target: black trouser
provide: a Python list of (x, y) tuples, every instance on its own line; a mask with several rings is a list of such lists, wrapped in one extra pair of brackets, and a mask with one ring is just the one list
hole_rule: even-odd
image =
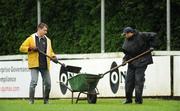
[(147, 66), (140, 67), (136, 67), (131, 64), (129, 64), (128, 67), (127, 74), (125, 82), (125, 89), (126, 97), (127, 101), (132, 101), (133, 90), (135, 89), (135, 102), (140, 102), (144, 101), (142, 99), (142, 95), (145, 79), (145, 71), (147, 67)]

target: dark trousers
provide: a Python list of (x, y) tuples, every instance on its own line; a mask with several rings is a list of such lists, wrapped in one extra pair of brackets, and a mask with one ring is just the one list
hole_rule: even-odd
[(43, 96), (44, 100), (44, 101), (48, 101), (49, 97), (49, 95), (51, 87), (51, 81), (49, 71), (46, 69), (42, 69), (35, 68), (31, 69), (31, 79), (29, 91), (29, 97), (31, 101), (34, 101), (35, 89), (35, 88), (37, 85), (39, 73), (40, 72), (42, 77), (44, 89), (44, 98)]
[(147, 67), (147, 66), (140, 67), (136, 67), (131, 64), (129, 64), (128, 67), (127, 74), (125, 82), (125, 92), (127, 101), (132, 101), (132, 97), (134, 89), (135, 89), (135, 102), (141, 102), (143, 101), (142, 96), (143, 90), (145, 79), (145, 71)]

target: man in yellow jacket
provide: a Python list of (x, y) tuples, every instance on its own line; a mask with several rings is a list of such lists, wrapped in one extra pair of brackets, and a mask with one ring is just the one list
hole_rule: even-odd
[(44, 34), (47, 34), (48, 27), (47, 24), (43, 23), (40, 23), (37, 27), (37, 32), (31, 35), (24, 41), (20, 47), (20, 51), (28, 54), (28, 66), (31, 71), (31, 79), (29, 91), (29, 102), (30, 104), (34, 104), (34, 100), (35, 88), (37, 84), (38, 80), (38, 75), (40, 71), (43, 81), (43, 86), (45, 86), (44, 93), (44, 104), (48, 104), (49, 95), (51, 87), (51, 82), (49, 70), (50, 68), (50, 59), (46, 57), (47, 56), (39, 52), (42, 52), (53, 58), (53, 62), (57, 63), (58, 61), (52, 49), (51, 42), (51, 40)]

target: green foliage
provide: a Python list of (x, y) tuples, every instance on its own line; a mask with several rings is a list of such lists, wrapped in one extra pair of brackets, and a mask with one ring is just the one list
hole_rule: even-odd
[[(151, 31), (156, 32), (158, 33), (158, 37), (157, 40), (161, 42), (158, 42), (159, 47), (157, 48), (160, 50), (164, 50), (166, 47), (166, 39), (165, 35), (166, 29), (166, 8), (165, 4), (166, 4), (165, 0), (159, 2), (155, 0), (151, 0), (151, 1), (146, 0), (142, 2), (142, 0), (125, 0), (117, 1), (110, 0), (106, 5), (106, 14), (107, 18), (106, 23), (106, 32), (106, 44), (112, 44), (114, 43), (114, 50), (112, 46), (108, 47), (107, 46), (109, 45), (106, 45), (106, 51), (110, 51), (108, 52), (115, 51), (121, 51), (122, 40), (123, 40), (120, 34), (122, 31), (124, 27), (129, 26), (133, 27), (140, 31)], [(116, 40), (112, 39), (114, 36), (118, 37)], [(119, 44), (116, 42), (113, 41), (119, 41)], [(111, 13), (114, 12), (116, 13)]]
[(171, 9), (171, 16), (172, 14), (171, 19), (171, 45), (172, 43), (171, 49), (174, 50), (180, 50), (180, 43), (179, 45), (180, 41), (179, 37), (180, 27), (180, 19), (177, 18), (179, 18), (179, 14), (178, 13), (180, 10), (180, 1), (178, 0), (173, 0), (172, 3), (171, 7), (174, 7), (172, 8)]
[[(57, 0), (50, 3), (46, 0), (42, 3), (42, 14), (42, 20), (43, 22), (47, 22), (49, 25), (49, 34), (47, 35), (50, 35), (53, 42), (53, 44), (55, 52), (60, 53), (85, 53), (96, 52), (100, 52), (100, 6), (97, 4), (101, 3), (97, 1), (93, 1), (85, 0), (84, 1), (78, 0), (60, 0), (62, 1)], [(46, 11), (49, 10), (48, 12)]]
[[(101, 48), (100, 39), (100, 34), (101, 26), (100, 22), (101, 18), (101, 0), (41, 0), (41, 20), (49, 25), (49, 30), (48, 35), (51, 39), (53, 44), (54, 51), (57, 53), (99, 53)], [(158, 33), (157, 41), (158, 45), (157, 50), (166, 50), (166, 0), (156, 1), (158, 0), (143, 0), (106, 0), (105, 3), (105, 52), (117, 52), (121, 51), (121, 48), (124, 38), (121, 34), (123, 28), (127, 26), (131, 26), (141, 31), (152, 31)], [(37, 19), (37, 0), (1, 0), (0, 3), (0, 44), (1, 44), (0, 51), (1, 49), (0, 55), (19, 54), (19, 47), (26, 38), (28, 36), (36, 31)], [(179, 18), (180, 4), (179, 0), (171, 0), (171, 50), (180, 50), (180, 39), (178, 39), (180, 28), (180, 22)]]
[(36, 24), (36, 13), (33, 12), (36, 12), (36, 3), (35, 1), (23, 0), (1, 0), (0, 3), (1, 4), (0, 9), (0, 43), (1, 45), (0, 50), (1, 50), (0, 54), (3, 55), (15, 54), (19, 53), (19, 47), (23, 41), (29, 34), (33, 32)]

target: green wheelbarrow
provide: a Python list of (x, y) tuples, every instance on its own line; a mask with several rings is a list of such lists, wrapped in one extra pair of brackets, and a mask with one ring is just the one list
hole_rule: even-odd
[(72, 103), (73, 105), (74, 92), (79, 92), (76, 102), (77, 104), (81, 93), (86, 94), (87, 96), (87, 100), (89, 104), (95, 104), (97, 100), (97, 94), (99, 94), (99, 92), (97, 88), (96, 87), (99, 81), (100, 78), (101, 80), (102, 76), (100, 75), (89, 74), (83, 73), (81, 73), (77, 75), (68, 79), (68, 81), (70, 84), (71, 88), (70, 88), (63, 83), (61, 81), (60, 84), (61, 84), (68, 88), (72, 93)]
[(71, 88), (70, 88), (67, 86), (62, 82), (59, 83), (62, 85), (63, 85), (72, 92), (72, 105), (73, 103), (73, 93), (75, 92), (79, 92), (76, 102), (77, 104), (81, 93), (87, 94), (87, 97), (88, 103), (93, 104), (95, 104), (97, 99), (97, 94), (99, 94), (99, 92), (97, 88), (96, 87), (100, 79), (104, 77), (104, 75), (108, 74), (109, 72), (113, 71), (118, 68), (125, 65), (126, 64), (133, 61), (134, 60), (138, 59), (139, 57), (143, 56), (148, 53), (152, 52), (152, 50), (148, 50), (140, 54), (135, 57), (128, 60), (122, 63), (121, 65), (117, 66), (102, 74), (96, 75), (92, 74), (80, 73), (78, 75), (74, 76), (69, 79), (68, 80), (69, 84), (70, 83)]

